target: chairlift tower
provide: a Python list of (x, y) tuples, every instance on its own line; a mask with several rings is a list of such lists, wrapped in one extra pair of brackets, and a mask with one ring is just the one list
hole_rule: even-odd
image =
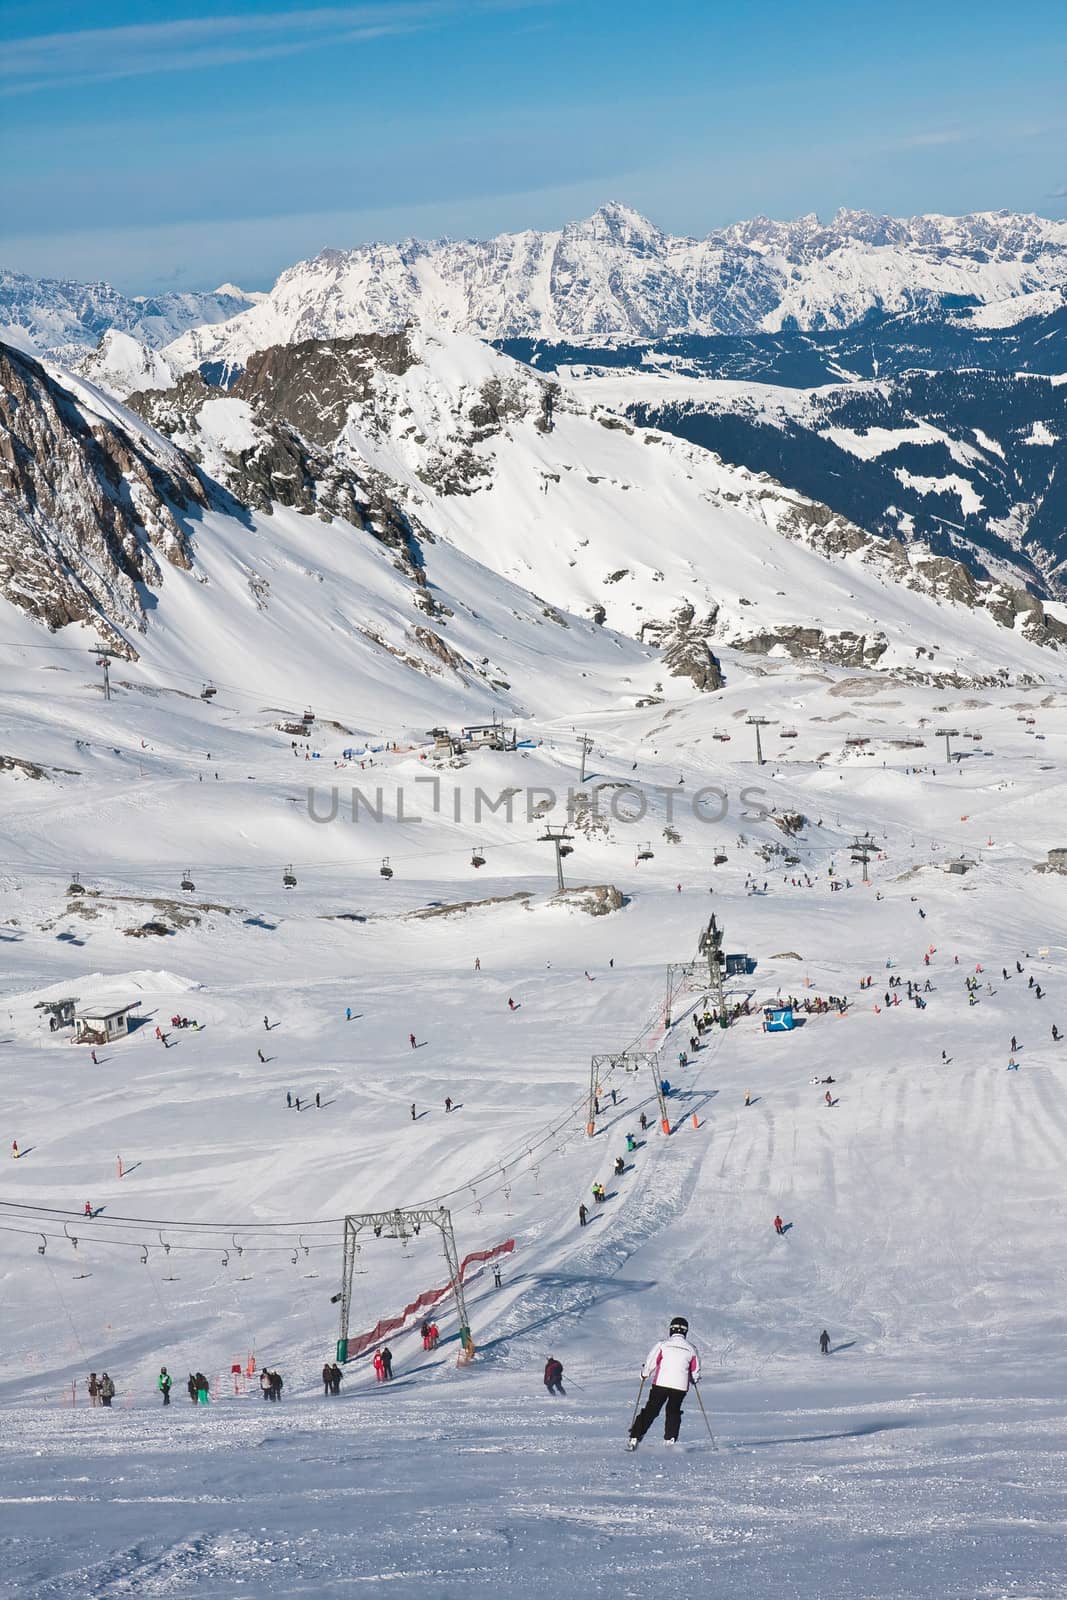
[(337, 1356), (338, 1362), (347, 1360), (353, 1281), (358, 1250), (358, 1235), (369, 1229), (377, 1239), (383, 1236), (405, 1243), (425, 1226), (439, 1230), (458, 1319), (461, 1345), (465, 1351), (472, 1348), (471, 1334), (460, 1273), (460, 1264), (450, 1211), (442, 1206), (437, 1208), (400, 1208), (380, 1213), (346, 1214), (344, 1221), (344, 1249)]
[(579, 785), (584, 785), (586, 774), (586, 758), (593, 748), (593, 741), (590, 736), (583, 734), (578, 736), (578, 742), (580, 753), (580, 762)]
[(565, 885), (562, 862), (564, 856), (572, 853), (572, 836), (567, 833), (565, 827), (553, 827), (546, 825), (545, 833), (539, 837), (538, 842), (552, 843), (555, 847), (558, 890), (562, 893), (565, 889)]
[(854, 863), (862, 863), (862, 881), (866, 884), (870, 882), (868, 868), (872, 853), (870, 834), (861, 839), (858, 837), (854, 839), (850, 847), (851, 859)]
[(97, 657), (97, 664), (103, 668), (103, 679), (104, 697), (106, 701), (110, 701), (111, 695), (109, 674), (110, 668), (110, 661), (124, 659), (122, 653), (102, 646), (91, 649), (89, 653)]
[(720, 1026), (724, 1026), (725, 1002), (723, 979), (723, 972), (725, 965), (725, 954), (723, 950), (723, 931), (718, 927), (716, 916), (712, 914), (706, 927), (700, 935), (698, 942), (698, 954), (707, 959), (709, 985), (715, 997), (715, 1006), (720, 1019)]
[(950, 741), (952, 737), (958, 737), (960, 731), (955, 728), (939, 728), (935, 730), (936, 736), (945, 738), (946, 748), (946, 760), (951, 764), (952, 756)]
[(759, 716), (748, 716), (745, 724), (755, 728), (756, 740), (757, 764), (761, 766), (766, 763), (762, 751), (760, 729), (770, 725), (769, 719)]

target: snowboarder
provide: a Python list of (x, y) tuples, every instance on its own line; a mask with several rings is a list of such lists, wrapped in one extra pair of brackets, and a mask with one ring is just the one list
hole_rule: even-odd
[(508, 1001), (508, 1006), (509, 1010), (514, 1011), (516, 1008), (516, 1004), (513, 998), (509, 996)]
[(670, 1323), (668, 1338), (652, 1347), (641, 1369), (642, 1379), (652, 1379), (649, 1397), (631, 1425), (628, 1448), (634, 1451), (662, 1409), (666, 1406), (664, 1439), (669, 1445), (677, 1442), (681, 1421), (683, 1400), (691, 1384), (699, 1380), (700, 1366), (698, 1352), (688, 1340), (689, 1325), (685, 1317), (674, 1317)]
[(774, 1219), (774, 1225), (776, 1233), (780, 1235), (784, 1232), (784, 1227), (783, 1220), (780, 1215), (776, 1215)]
[(829, 1353), (830, 1349), (830, 1338), (827, 1330), (824, 1329), (820, 1335), (819, 1344), (821, 1353), (825, 1355)]
[(206, 1375), (199, 1371), (195, 1374), (196, 1392), (196, 1402), (203, 1407), (210, 1403), (210, 1385)]
[(546, 1362), (543, 1381), (548, 1393), (562, 1395), (566, 1394), (562, 1386), (563, 1368), (562, 1363), (556, 1358), (549, 1356)]
[(84, 1215), (91, 1218), (93, 1214), (91, 1203), (86, 1200), (84, 1210)]
[(626, 1133), (626, 1147), (627, 1153), (633, 1153), (636, 1149), (636, 1142), (632, 1133)]
[(170, 1390), (172, 1385), (172, 1381), (166, 1367), (162, 1366), (157, 1382), (158, 1388), (162, 1396), (162, 1402), (164, 1406), (169, 1406), (170, 1402)]
[(626, 1172), (624, 1157), (620, 1156), (615, 1159), (614, 1172), (614, 1176), (621, 1176)]
[(1052, 1024), (1052, 1038), (1053, 1042), (1059, 1042), (1062, 1036), (1056, 1024)]
[(578, 1209), (579, 1225), (584, 1228), (587, 1225), (588, 1215), (586, 1204), (581, 1202)]

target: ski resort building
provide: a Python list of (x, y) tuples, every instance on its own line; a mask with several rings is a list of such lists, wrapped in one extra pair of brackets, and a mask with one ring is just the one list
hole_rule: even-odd
[(74, 1015), (75, 1035), (74, 1042), (96, 1045), (108, 1043), (129, 1033), (129, 1015), (136, 1007), (137, 1002), (115, 1007), (84, 1007)]

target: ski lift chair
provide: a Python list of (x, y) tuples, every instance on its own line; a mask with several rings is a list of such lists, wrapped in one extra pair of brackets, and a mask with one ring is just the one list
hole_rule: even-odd
[(475, 868), (479, 868), (485, 864), (485, 857), (483, 851), (483, 847), (475, 847), (471, 859), (471, 866)]
[(381, 876), (386, 879), (391, 879), (393, 876), (393, 870), (389, 863), (389, 857), (383, 859), (381, 866), (379, 870)]
[(80, 875), (75, 871), (68, 887), (68, 895), (80, 895), (85, 893), (85, 889), (80, 880)]
[(180, 886), (183, 891), (190, 892), (195, 891), (195, 884), (192, 879), (188, 868), (181, 880)]
[(651, 847), (651, 841), (639, 845), (636, 858), (638, 862), (649, 860), (654, 858), (654, 853)]
[(283, 873), (283, 885), (287, 890), (297, 886), (297, 880), (291, 863), (285, 869)]

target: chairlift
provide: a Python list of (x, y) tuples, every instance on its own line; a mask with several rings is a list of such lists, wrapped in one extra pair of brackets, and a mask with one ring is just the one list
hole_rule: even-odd
[(85, 889), (80, 880), (80, 874), (75, 870), (68, 888), (68, 894), (73, 895), (80, 895), (85, 893)]
[(471, 867), (478, 868), (485, 864), (484, 847), (479, 846), (474, 848), (471, 859)]
[(216, 694), (218, 689), (210, 682), (205, 684), (201, 692), (200, 698), (208, 703)]
[(798, 732), (794, 729), (788, 729), (781, 732), (781, 738), (786, 739), (794, 739), (798, 737)]
[(714, 865), (718, 866), (726, 863), (728, 859), (727, 855), (722, 852), (716, 852), (713, 859)]
[(389, 857), (383, 858), (379, 871), (381, 876), (386, 879), (391, 879), (393, 876), (393, 870), (389, 863)]
[(651, 842), (650, 841), (639, 844), (636, 856), (637, 862), (646, 861), (654, 858), (654, 853), (651, 846)]
[(315, 719), (315, 715), (312, 709), (305, 709), (301, 720), (306, 724), (314, 723)]
[(148, 1265), (149, 1259), (149, 1253), (147, 1245), (142, 1244), (141, 1248), (143, 1252), (140, 1259), (141, 1265)]
[(564, 843), (559, 845), (559, 853), (561, 857), (569, 856), (573, 851), (573, 846)]
[(287, 890), (297, 886), (297, 880), (291, 863), (284, 869), (283, 876), (283, 885)]
[(42, 1234), (40, 1235), (42, 1242), (37, 1247), (37, 1253), (41, 1256), (46, 1255), (47, 1243), (46, 1235)]
[(195, 891), (195, 884), (192, 879), (189, 869), (186, 869), (185, 873), (182, 878), (180, 887), (183, 891), (190, 892)]

